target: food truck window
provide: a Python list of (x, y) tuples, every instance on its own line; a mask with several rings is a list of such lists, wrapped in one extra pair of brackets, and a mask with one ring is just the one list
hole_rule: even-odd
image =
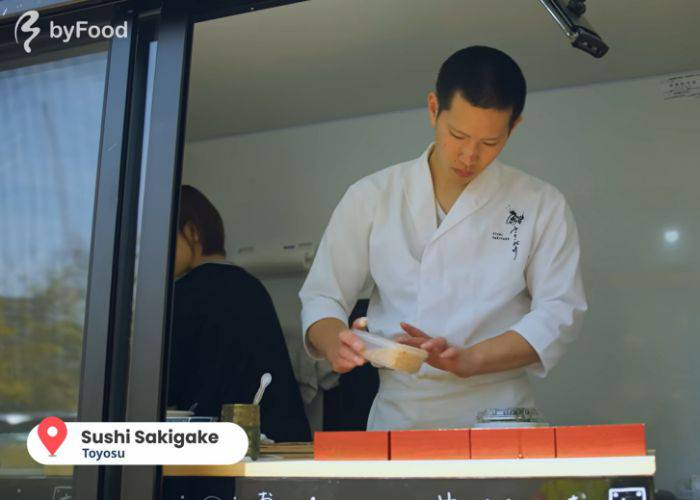
[[(46, 471), (29, 457), (26, 446), (28, 432), (46, 416), (57, 416), (66, 421), (76, 420), (78, 406), (93, 218), (107, 58), (107, 44), (101, 42), (87, 47), (22, 58), (17, 61), (3, 61), (0, 72), (0, 215), (0, 358), (0, 474), (5, 478), (42, 477)], [(44, 486), (42, 496), (51, 489)]]
[[(482, 8), (475, 17), (472, 4), (452, 2), (381, 7), (373, 4), (371, 17), (353, 2), (304, 2), (195, 24), (193, 35), (181, 185), (195, 187), (217, 210), (225, 231), (225, 256), (215, 257), (244, 269), (263, 285), (274, 305), (312, 430), (350, 428), (355, 422), (324, 422), (330, 411), (327, 398), (343, 381), (322, 362), (312, 361), (302, 347), (299, 290), (332, 211), (352, 183), (386, 167), (420, 156), (434, 136), (425, 111), (425, 97), (434, 87), (440, 63), (455, 50), (475, 43), (500, 47), (521, 65), (529, 85), (524, 120), (499, 159), (556, 186), (563, 193), (575, 216), (580, 234), (583, 276), (590, 307), (580, 337), (547, 379), (532, 377), (537, 404), (549, 423), (559, 425), (646, 422), (649, 447), (658, 450), (660, 485), (669, 489), (700, 469), (686, 438), (699, 430), (686, 416), (698, 410), (695, 355), (699, 343), (693, 329), (697, 319), (698, 261), (691, 255), (697, 246), (696, 143), (698, 100), (691, 90), (675, 91), (673, 86), (692, 85), (700, 63), (692, 51), (678, 51), (660, 39), (642, 64), (634, 55), (642, 42), (635, 35), (615, 27), (610, 15), (626, 26), (622, 11), (600, 9), (594, 14), (613, 49), (600, 61), (568, 46), (537, 1), (524, 8), (525, 21), (502, 17), (507, 8)], [(640, 24), (660, 22), (668, 29), (683, 16), (666, 10), (640, 20)], [(171, 406), (173, 410), (197, 412), (199, 402), (191, 397)], [(361, 392), (371, 398), (377, 382), (368, 376)], [(371, 281), (357, 298), (371, 297)], [(250, 380), (248, 390), (254, 392), (257, 381)]]

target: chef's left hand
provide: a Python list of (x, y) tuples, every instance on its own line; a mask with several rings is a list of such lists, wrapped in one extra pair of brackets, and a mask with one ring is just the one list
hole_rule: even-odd
[(407, 333), (401, 334), (394, 338), (400, 343), (423, 349), (428, 351), (429, 355), (426, 361), (431, 366), (454, 374), (461, 377), (465, 377), (469, 376), (465, 369), (461, 356), (462, 350), (454, 346), (450, 346), (445, 337), (432, 337), (421, 330), (409, 324), (401, 322), (401, 328)]

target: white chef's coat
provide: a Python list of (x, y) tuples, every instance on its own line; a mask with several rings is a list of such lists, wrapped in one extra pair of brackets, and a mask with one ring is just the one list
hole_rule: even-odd
[[(540, 362), (525, 368), (463, 379), (425, 364), (415, 375), (380, 368), (380, 386), (369, 416), (368, 429), (453, 428), (473, 425), (478, 410), (493, 407), (534, 406), (527, 371), (543, 377), (562, 358), (566, 345), (574, 339), (587, 306), (579, 268), (579, 244), (575, 222), (562, 194), (555, 187), (496, 160), (467, 185), (438, 228), (434, 193), (428, 162), (429, 149), (419, 158), (384, 169), (357, 182), (348, 189), (332, 215), (307, 278), (301, 290), (303, 332), (320, 319), (332, 317), (346, 322), (368, 277), (374, 284), (367, 315), (370, 331), (389, 338), (401, 331), (399, 323), (405, 321), (433, 336), (443, 336), (453, 345), (465, 348), (513, 329), (523, 336), (539, 354)], [(318, 356), (305, 339), (308, 354)]]

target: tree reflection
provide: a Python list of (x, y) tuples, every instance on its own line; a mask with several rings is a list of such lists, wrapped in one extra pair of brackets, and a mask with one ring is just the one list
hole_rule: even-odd
[(43, 273), (42, 283), (28, 286), (29, 293), (23, 297), (0, 297), (0, 353), (0, 413), (30, 413), (52, 411), (75, 412), (77, 407), (80, 373), (88, 262), (87, 252), (75, 249), (62, 265)]

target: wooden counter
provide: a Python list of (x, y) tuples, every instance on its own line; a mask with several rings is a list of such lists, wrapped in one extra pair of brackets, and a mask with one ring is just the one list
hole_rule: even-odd
[(163, 476), (289, 478), (456, 478), (529, 478), (639, 476), (653, 477), (656, 470), (655, 456), (651, 454), (646, 456), (625, 457), (495, 460), (429, 460), (407, 461), (318, 461), (308, 458), (304, 459), (267, 456), (255, 462), (248, 461), (226, 466), (163, 466)]

